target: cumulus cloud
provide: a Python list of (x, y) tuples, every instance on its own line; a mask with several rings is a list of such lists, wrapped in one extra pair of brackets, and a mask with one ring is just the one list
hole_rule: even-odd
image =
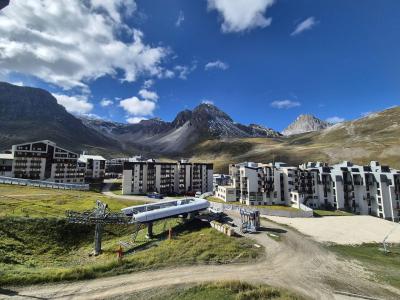
[(143, 88), (147, 89), (153, 86), (154, 84), (154, 80), (150, 79), (146, 80), (145, 80), (143, 84)]
[[(123, 22), (123, 16), (134, 12), (136, 6), (134, 0), (94, 0), (88, 1), (74, 0), (64, 1), (42, 0), (40, 1), (13, 1), (8, 9), (4, 10), (0, 15), (0, 69), (7, 74), (15, 72), (35, 76), (45, 81), (67, 89), (75, 87), (87, 88), (87, 83), (105, 75), (120, 76), (122, 80), (133, 82), (140, 76), (153, 76), (160, 77), (165, 71), (162, 65), (163, 59), (170, 53), (169, 49), (159, 46), (151, 46), (145, 43), (143, 32), (134, 28), (130, 28)], [(123, 34), (127, 38), (123, 40), (119, 37)]]
[(225, 70), (229, 68), (229, 65), (226, 63), (219, 60), (211, 62), (208, 62), (205, 66), (205, 70), (218, 69)]
[(175, 25), (176, 27), (180, 27), (183, 22), (185, 19), (183, 11), (181, 11), (180, 10), (179, 15), (176, 21)]
[(264, 15), (269, 7), (271, 7), (275, 2), (275, 0), (208, 0), (208, 10), (217, 10), (221, 16), (223, 20), (221, 27), (222, 32), (226, 33), (247, 31), (259, 27), (263, 28), (268, 26), (272, 23), (272, 18), (265, 18)]
[(108, 99), (103, 99), (100, 101), (100, 105), (103, 107), (106, 107), (112, 105), (113, 103), (113, 101)]
[(82, 95), (74, 96), (70, 96), (62, 94), (58, 94), (54, 93), (55, 94), (51, 94), (57, 99), (58, 104), (59, 104), (65, 107), (68, 112), (76, 114), (86, 114), (90, 112), (93, 108), (93, 104), (89, 102), (86, 96), (80, 96)]
[(120, 106), (128, 113), (132, 115), (139, 116), (141, 116), (152, 115), (156, 107), (156, 106), (155, 102), (148, 100), (141, 100), (138, 98), (134, 96), (135, 97), (128, 98), (120, 101)]
[(337, 116), (332, 116), (334, 117), (330, 117), (326, 119), (327, 122), (333, 124), (340, 123), (345, 121), (345, 119)]
[(138, 94), (144, 99), (146, 100), (157, 101), (159, 98), (158, 94), (156, 92), (150, 91), (146, 89), (141, 89)]
[(128, 118), (126, 121), (131, 124), (136, 124), (142, 121), (143, 120), (147, 120), (147, 118), (141, 117), (130, 117), (132, 118)]
[(292, 36), (297, 35), (307, 30), (309, 30), (314, 27), (317, 23), (314, 17), (309, 17), (297, 25), (295, 29), (291, 34)]
[(279, 100), (271, 102), (271, 106), (275, 108), (282, 109), (287, 109), (301, 106), (301, 103), (297, 101), (287, 100)]

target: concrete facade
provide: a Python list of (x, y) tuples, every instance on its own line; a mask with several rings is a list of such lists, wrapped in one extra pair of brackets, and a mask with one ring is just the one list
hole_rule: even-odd
[(59, 183), (84, 183), (84, 171), (79, 167), (78, 160), (78, 154), (62, 148), (58, 146), (53, 142), (46, 140), (25, 143), (12, 146), (12, 172), (10, 177), (38, 180), (44, 180)]
[(124, 162), (122, 189), (124, 194), (143, 194), (155, 192), (162, 194), (183, 194), (200, 192), (202, 193), (211, 192), (213, 189), (213, 164), (181, 162), (172, 163), (166, 162), (158, 162), (150, 160), (145, 162)]
[[(369, 215), (391, 220), (398, 221), (400, 214), (400, 172), (385, 166), (381, 166), (378, 162), (372, 161), (368, 166), (361, 166), (346, 162), (331, 166), (321, 163), (307, 163), (297, 167), (292, 167), (282, 163), (271, 163), (267, 164), (247, 162), (229, 166), (233, 184), (229, 187), (234, 188), (236, 200), (248, 205), (284, 205), (298, 207), (304, 205), (313, 208), (340, 210), (345, 210), (356, 214)], [(228, 197), (227, 193), (230, 189), (225, 188), (217, 190), (215, 195), (225, 201)]]

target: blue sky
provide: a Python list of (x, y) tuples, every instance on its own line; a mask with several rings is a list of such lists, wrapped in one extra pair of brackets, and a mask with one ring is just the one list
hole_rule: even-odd
[(136, 122), (142, 118), (159, 117), (170, 122), (180, 110), (194, 107), (203, 101), (211, 101), (242, 124), (255, 123), (281, 130), (302, 113), (311, 113), (322, 119), (337, 121), (359, 118), (363, 114), (400, 104), (400, 17), (400, 1), (393, 0), (377, 1), (370, 0), (358, 1), (334, 0), (319, 1), (303, 0), (190, 0), (115, 0), (67, 1), (63, 4), (48, 0), (36, 1), (30, 0), (13, 3), (0, 13), (0, 78), (6, 81), (45, 88), (54, 94), (60, 103), (73, 113), (89, 114), (121, 122)]

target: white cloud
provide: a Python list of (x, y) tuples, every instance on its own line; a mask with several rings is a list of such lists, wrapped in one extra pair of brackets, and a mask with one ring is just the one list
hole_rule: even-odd
[(149, 80), (145, 80), (143, 84), (143, 88), (147, 89), (153, 86), (154, 84), (154, 80), (150, 79)]
[[(87, 83), (105, 75), (116, 76), (122, 74), (120, 79), (132, 82), (142, 75), (160, 77), (165, 71), (162, 65), (163, 59), (170, 53), (169, 49), (159, 46), (150, 46), (143, 41), (143, 33), (137, 29), (129, 28), (122, 20), (124, 15), (133, 13), (136, 8), (134, 0), (94, 0), (88, 1), (74, 0), (64, 1), (43, 0), (39, 1), (13, 1), (8, 9), (3, 10), (0, 16), (0, 68), (3, 73), (7, 74), (16, 72), (37, 77), (45, 81), (67, 89), (75, 87), (87, 88)], [(123, 40), (119, 37), (123, 34), (127, 38)]]
[(336, 123), (340, 123), (345, 121), (345, 119), (337, 116), (333, 116), (333, 117), (328, 118), (325, 120), (329, 123), (336, 124)]
[(292, 36), (297, 35), (307, 30), (309, 30), (317, 24), (317, 23), (314, 17), (309, 17), (297, 25), (295, 29), (291, 34)]
[(179, 15), (176, 21), (175, 25), (176, 27), (180, 27), (183, 22), (185, 19), (183, 11), (181, 11), (180, 10)]
[(272, 18), (265, 18), (264, 15), (266, 12), (268, 7), (272, 6), (275, 2), (275, 0), (208, 0), (208, 10), (217, 10), (223, 18), (223, 22), (221, 28), (224, 33), (249, 31), (250, 30), (259, 27), (263, 28), (268, 26), (272, 23)]
[(192, 66), (178, 65), (174, 67), (175, 72), (176, 70), (177, 76), (181, 79), (186, 80), (189, 74), (194, 71), (197, 67), (197, 63), (193, 61)]
[(58, 104), (59, 104), (65, 107), (68, 112), (78, 114), (86, 114), (92, 110), (93, 108), (93, 104), (89, 102), (86, 96), (71, 96), (60, 94), (53, 93), (55, 94), (51, 94), (57, 99)]
[(158, 94), (156, 92), (150, 91), (146, 89), (141, 89), (138, 94), (144, 99), (146, 100), (157, 101), (159, 98)]
[(282, 109), (287, 109), (301, 106), (301, 103), (297, 101), (287, 100), (279, 100), (271, 102), (271, 106), (275, 108)]
[(370, 111), (366, 111), (368, 112), (362, 112), (361, 115), (362, 117), (366, 117), (372, 114), (374, 112)]
[(211, 100), (210, 100), (205, 99), (200, 102), (203, 104), (215, 105), (213, 104), (215, 103)]
[(100, 105), (103, 107), (106, 107), (112, 105), (113, 103), (113, 101), (108, 99), (103, 99), (100, 101)]
[(155, 110), (156, 106), (155, 102), (147, 100), (140, 100), (140, 99), (136, 97), (132, 97), (120, 101), (120, 106), (127, 112), (132, 115), (141, 116), (152, 115), (154, 110)]
[(19, 86), (24, 86), (24, 83), (21, 81), (17, 81), (15, 82), (10, 82), (11, 84)]
[(229, 65), (226, 63), (219, 60), (216, 60), (218, 61), (208, 62), (205, 66), (205, 70), (218, 69), (225, 70), (229, 68)]
[(131, 124), (136, 124), (142, 121), (143, 120), (147, 120), (147, 118), (141, 117), (130, 117), (132, 118), (128, 118), (126, 121)]
[(134, 0), (91, 0), (92, 7), (96, 9), (102, 9), (107, 12), (107, 13), (113, 20), (117, 22), (121, 22), (121, 18), (120, 11), (124, 11), (127, 16), (130, 16), (137, 9), (136, 4)]

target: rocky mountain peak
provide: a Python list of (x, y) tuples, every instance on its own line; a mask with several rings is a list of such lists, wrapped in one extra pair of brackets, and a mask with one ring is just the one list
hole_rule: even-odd
[(197, 119), (214, 120), (218, 118), (220, 118), (233, 122), (232, 118), (231, 117), (214, 105), (209, 103), (202, 103), (193, 110), (193, 117)]
[(297, 117), (295, 121), (288, 126), (282, 133), (287, 136), (295, 134), (299, 134), (307, 132), (319, 131), (331, 126), (331, 124), (322, 120), (317, 118), (314, 116), (310, 114), (302, 114)]

